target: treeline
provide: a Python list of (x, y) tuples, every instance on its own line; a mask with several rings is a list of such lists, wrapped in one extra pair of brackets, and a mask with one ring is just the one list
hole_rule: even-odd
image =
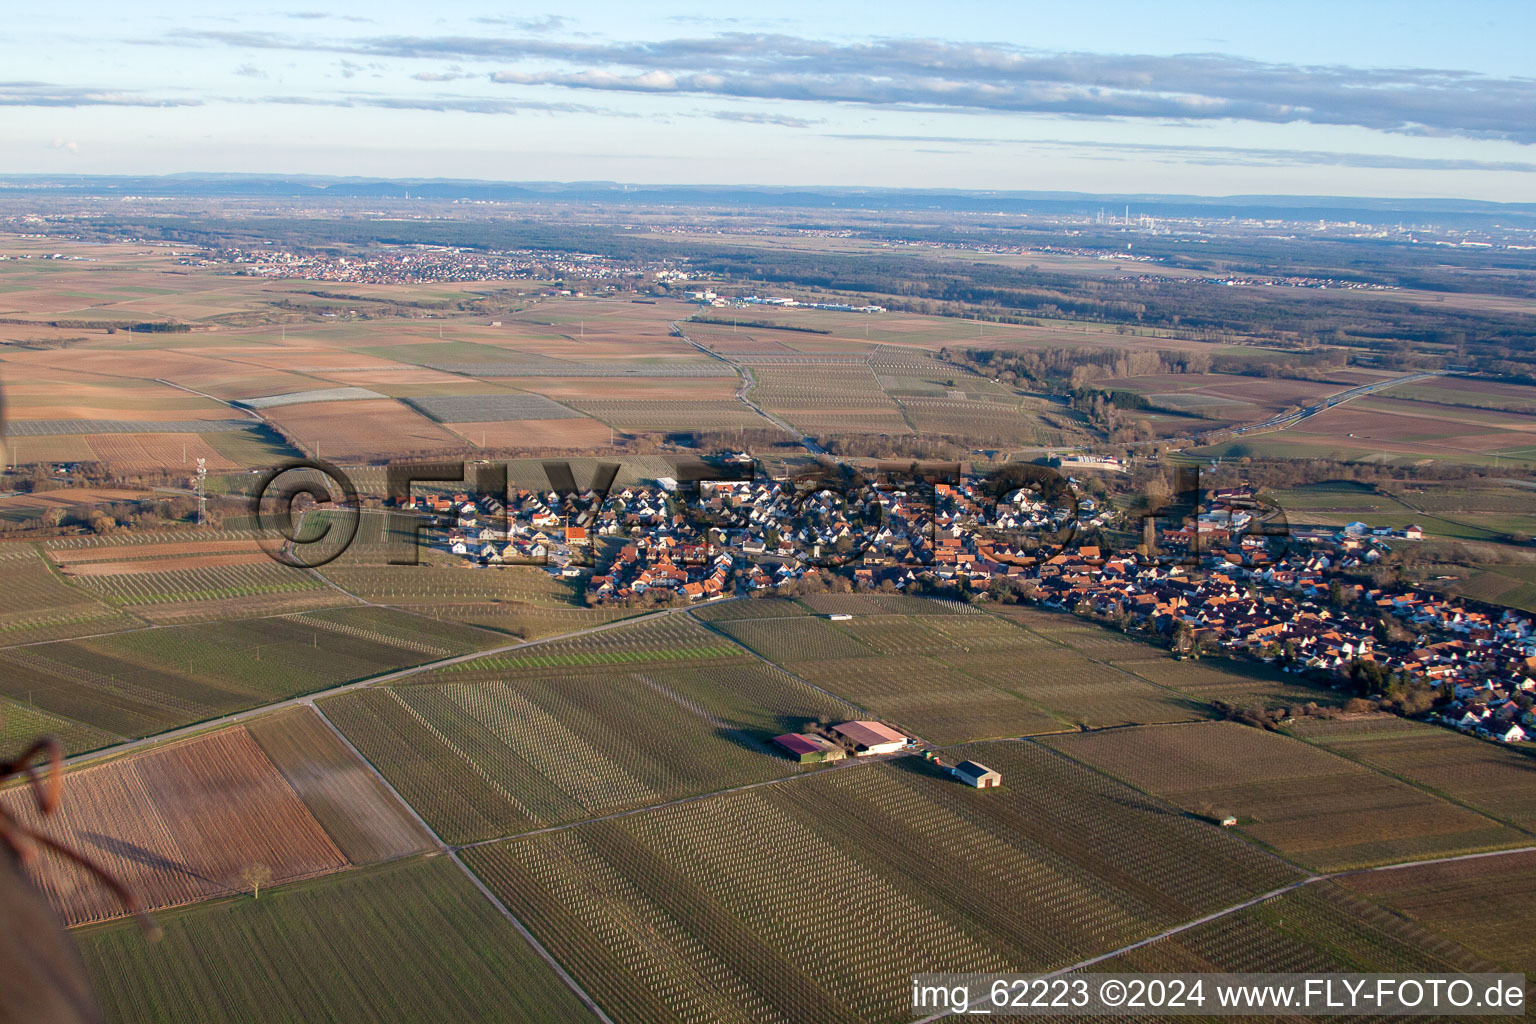
[(110, 334), (122, 330), (137, 333), (187, 333), (191, 331), (191, 326), (183, 323), (154, 321), (132, 323), (110, 320), (60, 319), (50, 320), (42, 320), (10, 317), (0, 318), (0, 324), (28, 326), (46, 326), (61, 329), (78, 329), (104, 330)]
[(939, 353), (940, 359), (958, 363), (986, 376), (999, 378), (1005, 383), (1026, 382), (1048, 390), (1069, 392), (1073, 389), (1087, 388), (1094, 380), (1146, 376), (1168, 373), (1208, 373), (1214, 368), (1213, 356), (1202, 352), (1162, 352), (1151, 349), (1084, 349), (1060, 347), (1047, 349), (1015, 350), (967, 348), (959, 359), (945, 346)]

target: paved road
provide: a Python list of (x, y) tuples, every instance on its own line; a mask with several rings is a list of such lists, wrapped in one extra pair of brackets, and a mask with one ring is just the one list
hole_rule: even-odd
[(1233, 435), (1242, 435), (1272, 430), (1291, 425), (1352, 399), (1403, 384), (1443, 375), (1447, 371), (1428, 371), (1361, 386), (1337, 393), (1299, 411), (1274, 417), (1261, 423), (1234, 429)]
[[(1355, 875), (1397, 870), (1444, 863), (1536, 852), (1536, 845), (1472, 854), (1447, 856), (1360, 869), (1321, 874), (1310, 874), (1294, 882), (1118, 948), (1041, 975), (1048, 979), (1080, 971), (1120, 955), (1222, 918), (1312, 884)], [(946, 1010), (918, 1020), (914, 1024), (928, 1024), (953, 1015), (953, 1011)]]
[(690, 338), (683, 330), (681, 322), (675, 321), (672, 326), (683, 339), (706, 355), (730, 366), (741, 375), (742, 383), (737, 392), (735, 397), (764, 419), (788, 433), (800, 437), (801, 444), (814, 454), (827, 454), (826, 450), (817, 444), (814, 440), (783, 420), (771, 414), (750, 398), (749, 393), (756, 384), (755, 374), (750, 368), (712, 350)]
[(459, 848), (450, 846), (440, 836), (382, 773), (374, 766), (339, 728), (315, 704), (313, 696), (302, 699), (339, 740), (413, 818), (430, 838), (441, 854), (446, 854), (478, 891), (514, 928), (535, 952), (603, 1024), (615, 1024), (592, 998), (481, 879), (467, 866), (459, 855)]

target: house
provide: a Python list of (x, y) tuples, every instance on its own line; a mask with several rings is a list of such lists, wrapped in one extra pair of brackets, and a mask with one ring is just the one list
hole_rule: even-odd
[(773, 738), (773, 742), (789, 753), (791, 757), (801, 763), (814, 763), (840, 760), (846, 756), (845, 750), (838, 745), (822, 737), (809, 734), (784, 734)]
[(882, 723), (871, 721), (851, 721), (834, 726), (833, 731), (853, 744), (860, 754), (879, 754), (899, 751), (907, 742), (907, 737)]
[(1497, 737), (1503, 742), (1508, 743), (1521, 742), (1527, 738), (1527, 734), (1523, 728), (1518, 724), (1510, 723), (1508, 727), (1496, 733)]
[(967, 760), (957, 765), (951, 770), (954, 777), (976, 789), (1000, 787), (1001, 777), (1000, 773), (977, 762)]

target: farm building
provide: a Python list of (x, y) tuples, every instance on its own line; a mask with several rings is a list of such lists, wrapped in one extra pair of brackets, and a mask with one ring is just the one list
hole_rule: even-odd
[(838, 745), (822, 737), (808, 734), (786, 734), (774, 737), (774, 742), (801, 763), (811, 763), (840, 760), (846, 756), (845, 750)]
[(882, 723), (871, 721), (851, 721), (834, 726), (833, 731), (851, 742), (861, 754), (878, 754), (899, 751), (907, 743), (907, 737)]
[(956, 778), (975, 788), (995, 788), (1001, 784), (1001, 774), (977, 762), (967, 760), (951, 769)]

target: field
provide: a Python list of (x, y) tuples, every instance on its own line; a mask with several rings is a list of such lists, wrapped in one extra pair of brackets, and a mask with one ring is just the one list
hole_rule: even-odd
[(815, 613), (805, 603), (791, 599), (760, 599), (716, 602), (693, 609), (691, 613), (698, 619), (708, 622), (721, 622), (726, 620), (807, 616)]
[(67, 754), (74, 754), (103, 747), (119, 739), (113, 734), (45, 711), (33, 705), (14, 700), (0, 700), (0, 757), (8, 758), (18, 754), (37, 738), (47, 736), (56, 740)]
[(1050, 746), (1202, 817), (1215, 818), (1230, 814), (1239, 819), (1235, 831), (1313, 870), (1334, 871), (1416, 858), (1426, 858), (1525, 845), (1531, 836), (1355, 763), (1284, 736), (1230, 723), (1220, 722), (1089, 733), (1044, 739)]
[(1425, 402), (1448, 406), (1460, 406), (1475, 409), (1506, 411), (1527, 414), (1536, 413), (1536, 387), (1484, 378), (1440, 377), (1397, 386), (1389, 389), (1392, 397), (1402, 400)]
[(1525, 830), (1536, 834), (1536, 758), (1520, 749), (1484, 741), (1450, 729), (1389, 716), (1351, 720), (1299, 720), (1291, 730), (1296, 736), (1387, 774), (1425, 788)]
[(1263, 421), (1288, 410), (1307, 405), (1326, 395), (1352, 386), (1350, 382), (1270, 379), (1215, 373), (1170, 373), (1147, 376), (1115, 378), (1105, 386), (1141, 394), (1156, 408), (1176, 411), (1188, 415), (1183, 424), (1185, 430), (1208, 430), (1225, 424)]
[(1090, 658), (1202, 704), (1218, 700), (1237, 705), (1275, 707), (1314, 702), (1325, 706), (1342, 703), (1340, 692), (1307, 685), (1300, 679), (1263, 665), (1217, 658), (1200, 661), (1180, 661), (1162, 648), (1064, 613), (1007, 605), (993, 611), (1037, 634), (1066, 645)]
[(246, 551), (219, 555), (196, 554), (177, 557), (135, 559), (132, 547), (114, 549), (129, 557), (112, 560), (103, 559), (62, 566), (73, 582), (105, 603), (134, 613), (139, 619), (166, 624), (272, 614), (353, 603), (350, 597), (336, 591), (313, 573), (278, 563), (263, 553)]
[(1481, 564), (1473, 567), (1470, 574), (1462, 578), (1443, 584), (1449, 591), (1476, 600), (1505, 605), (1528, 611), (1536, 611), (1536, 564)]
[(88, 633), (106, 632), (139, 624), (85, 591), (69, 585), (53, 571), (36, 548), (29, 545), (7, 544), (0, 547), (0, 570), (7, 584), (0, 591), (0, 646)]
[(525, 639), (561, 634), (631, 615), (630, 611), (618, 606), (587, 608), (578, 602), (578, 592), (570, 582), (553, 578), (540, 568), (515, 566), (476, 570), (463, 565), (355, 566), (340, 560), (321, 569), (323, 577), (350, 594), (374, 603), (393, 606), (446, 622), (467, 623)]
[(543, 448), (584, 451), (608, 447), (613, 440), (610, 428), (597, 420), (579, 415), (549, 419), (525, 419), (501, 421), (474, 421), (445, 423), (446, 427), (477, 447), (487, 448), (532, 449)]
[[(148, 908), (172, 906), (241, 890), (241, 871), (253, 863), (266, 867), (277, 883), (345, 868), (348, 861), (244, 728), (234, 728), (70, 772), (66, 779), (62, 804), (57, 813), (41, 823), (26, 791), (12, 788), (2, 796), (8, 810), (21, 820), (90, 855), (138, 893)], [(44, 851), (31, 876), (64, 922), (73, 925), (120, 916), (124, 910), (115, 897), (90, 874), (51, 851)]]
[(0, 695), (124, 738), (141, 736), (388, 671), (495, 644), (493, 636), (449, 623), (438, 624), (385, 609), (347, 609), (315, 614), (229, 620), (200, 625), (141, 629), (104, 636), (0, 650)]
[[(715, 626), (793, 672), (864, 707), (928, 741), (943, 744), (1064, 731), (1085, 724), (1095, 726), (1187, 720), (1205, 715), (1205, 705), (1088, 658), (1051, 638), (984, 614), (954, 614), (942, 604), (934, 605), (938, 614), (924, 614), (924, 603), (909, 598), (822, 595), (805, 599), (817, 611), (853, 614), (853, 620), (837, 622), (807, 617), (721, 619)], [(1147, 647), (1103, 633), (1133, 646), (1144, 657)]]
[(410, 404), (437, 422), (446, 423), (512, 420), (546, 420), (579, 416), (569, 409), (541, 395), (503, 391), (490, 393), (414, 396), (407, 399)]
[(151, 946), (132, 925), (119, 924), (79, 930), (74, 935), (108, 1020), (117, 1024), (218, 1019), (243, 1024), (315, 1021), (432, 1024), (442, 1021), (534, 1020), (562, 1024), (593, 1019), (572, 993), (446, 857), (410, 861), (264, 890), (259, 899), (238, 898), (159, 914), (165, 937)]
[(1536, 854), (1524, 853), (1447, 864), (1429, 865), (1358, 875), (1343, 880), (1342, 885), (1382, 904), (1439, 937), (1444, 936), (1466, 947), (1479, 957), (1513, 971), (1536, 974), (1536, 936), (1530, 909), (1536, 896)]
[(1455, 973), (1495, 970), (1496, 958), (1481, 956), (1448, 940), (1436, 927), (1421, 927), (1351, 892), (1347, 885), (1395, 885), (1404, 871), (1386, 871), (1357, 875), (1343, 883), (1316, 883), (1244, 910), (1093, 965), (1092, 972), (1151, 973), (1216, 972), (1253, 973)]
[(1148, 646), (1147, 653), (1153, 656), (1146, 660), (1119, 662), (1122, 668), (1152, 682), (1171, 688), (1199, 700), (1220, 701), (1235, 705), (1277, 708), (1314, 702), (1324, 706), (1338, 705), (1345, 699), (1342, 692), (1308, 685), (1297, 677), (1265, 665), (1221, 659), (1194, 661), (1179, 661), (1167, 653)]
[(1445, 485), (1425, 483), (1412, 486), (1376, 487), (1348, 481), (1334, 481), (1265, 493), (1265, 500), (1284, 510), (1286, 521), (1293, 525), (1342, 526), (1355, 519), (1367, 525), (1401, 530), (1410, 525), (1420, 525), (1426, 536), (1458, 540), (1505, 541), (1515, 534), (1529, 536), (1536, 532), (1536, 514), (1532, 514), (1532, 493), (1528, 488), (1505, 485), (1493, 480), (1482, 485), (1461, 482)]
[(432, 839), (394, 795), (389, 792), (312, 708), (298, 707), (253, 720), (246, 729), (352, 864), (370, 864), (432, 850)]
[[(911, 760), (835, 769), (773, 787), (722, 796), (468, 850), (464, 857), (617, 1021), (895, 1021), (909, 1013), (909, 976), (918, 971), (1038, 970), (1064, 964), (1276, 886), (1295, 876), (1281, 862), (1034, 745), (1006, 743), (980, 746), (967, 753), (1004, 772), (1005, 788), (980, 793), (925, 771)], [(888, 927), (856, 927), (858, 921), (890, 923)]]
[(881, 387), (872, 369), (860, 359), (850, 363), (816, 363), (811, 374), (805, 365), (755, 365), (750, 369), (756, 382), (750, 393), (751, 397), (770, 412), (777, 414), (801, 430), (813, 435), (843, 431), (903, 434), (913, 431), (898, 405)]
[[(321, 700), (323, 711), (445, 839), (458, 843), (482, 840), (790, 774), (800, 768), (770, 749), (767, 739), (815, 720), (841, 720), (852, 715), (848, 707), (730, 649), (624, 649), (624, 644), (563, 651), (553, 644), (530, 649), (526, 656), (483, 659), (412, 679), (408, 685), (368, 688)], [(611, 637), (621, 630), (609, 630), (582, 640)], [(607, 663), (613, 667), (579, 668), (575, 665)], [(602, 654), (600, 662), (577, 657)]]
[(620, 430), (665, 432), (694, 430), (773, 429), (773, 425), (744, 404), (731, 399), (696, 402), (683, 400), (604, 399), (572, 399), (570, 404), (584, 413)]
[(1408, 465), (1438, 461), (1484, 466), (1527, 467), (1536, 464), (1536, 409), (1512, 410), (1484, 410), (1401, 398), (1391, 389), (1332, 407), (1278, 431), (1248, 436), (1192, 452), (1199, 455), (1325, 458), (1379, 462)]
[(266, 415), (289, 437), (294, 439), (308, 452), (315, 452), (317, 444), (321, 455), (330, 458), (361, 458), (389, 454), (397, 456), (448, 451), (464, 447), (463, 440), (413, 409), (392, 399), (376, 399), (285, 405), (267, 411)]

